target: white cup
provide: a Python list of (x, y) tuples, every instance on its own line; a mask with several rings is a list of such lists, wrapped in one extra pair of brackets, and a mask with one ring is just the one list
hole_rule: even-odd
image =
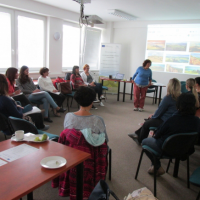
[(22, 140), (24, 137), (24, 131), (23, 130), (19, 130), (15, 132), (15, 136), (16, 140)]

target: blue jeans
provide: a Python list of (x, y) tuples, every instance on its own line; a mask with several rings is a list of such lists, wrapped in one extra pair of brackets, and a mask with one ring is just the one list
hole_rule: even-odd
[[(157, 146), (158, 142), (155, 138), (152, 137), (150, 138), (143, 139), (142, 144), (142, 145), (146, 145), (150, 147), (152, 149), (159, 153), (161, 156), (162, 150), (158, 145)], [(146, 153), (147, 157), (148, 156), (152, 163), (153, 166), (154, 164), (154, 158), (150, 153)], [(160, 159), (157, 158), (156, 161), (156, 167), (158, 170), (161, 166)]]
[(30, 102), (38, 101), (38, 100), (43, 102), (43, 106), (45, 111), (44, 114), (45, 117), (48, 117), (48, 113), (49, 103), (53, 108), (57, 108), (58, 106), (53, 99), (49, 94), (50, 93), (45, 92), (44, 93), (35, 95), (31, 94), (28, 98)]

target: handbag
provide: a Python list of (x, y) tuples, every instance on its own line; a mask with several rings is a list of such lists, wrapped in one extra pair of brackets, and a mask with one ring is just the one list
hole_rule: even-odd
[(72, 92), (71, 87), (69, 82), (64, 82), (62, 83), (58, 83), (57, 88), (58, 86), (58, 91), (62, 93), (63, 94), (71, 94)]
[(112, 195), (113, 196), (115, 200), (119, 200), (119, 199), (113, 191), (109, 189), (109, 187), (105, 181), (104, 180), (100, 180), (97, 184), (92, 192), (89, 197), (88, 200), (109, 200), (110, 195)]

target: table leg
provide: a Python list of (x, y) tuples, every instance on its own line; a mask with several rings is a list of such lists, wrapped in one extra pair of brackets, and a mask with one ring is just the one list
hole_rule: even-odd
[(125, 100), (125, 94), (126, 86), (126, 82), (124, 82), (124, 86), (123, 95), (123, 103)]
[(81, 164), (77, 165), (76, 170), (77, 168), (77, 173), (76, 177), (77, 181), (76, 186), (76, 199), (78, 200), (82, 200), (83, 198), (83, 163), (79, 163)]
[(120, 82), (118, 82), (118, 90), (117, 101), (119, 101), (119, 97), (120, 87)]
[(157, 97), (158, 91), (158, 87), (155, 87), (156, 92), (155, 99), (155, 104), (157, 104)]
[(133, 94), (133, 82), (131, 85), (131, 93), (130, 100), (132, 100)]
[(162, 88), (162, 86), (160, 86), (159, 96), (159, 100), (158, 105), (160, 104), (161, 100)]
[(33, 200), (33, 192), (32, 192), (28, 194), (27, 195), (27, 200)]
[(105, 80), (102, 80), (102, 87), (103, 85), (103, 81)]
[(174, 168), (173, 177), (178, 177), (178, 173), (180, 160), (179, 159), (175, 159), (175, 163)]

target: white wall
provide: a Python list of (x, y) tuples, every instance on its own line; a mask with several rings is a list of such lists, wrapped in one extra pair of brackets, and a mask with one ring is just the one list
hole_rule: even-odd
[[(113, 43), (117, 43), (122, 44), (121, 63), (120, 71), (121, 73), (125, 73), (125, 78), (130, 78), (135, 72), (137, 68), (137, 67), (141, 66), (145, 58), (147, 32), (147, 28), (148, 24), (188, 24), (193, 23), (195, 24), (200, 23), (200, 20), (186, 20), (182, 21), (145, 21), (123, 22), (115, 22), (114, 24), (113, 39)], [(193, 75), (189, 75), (173, 73), (153, 72), (153, 79), (154, 79), (158, 82), (167, 85), (168, 81), (172, 78), (176, 78), (180, 80), (180, 81), (184, 81), (189, 78), (193, 78), (197, 76)], [(126, 92), (130, 94), (131, 87), (130, 89), (130, 84), (127, 84)], [(162, 93), (162, 97), (167, 94), (166, 93), (166, 88), (164, 88)], [(121, 90), (122, 92), (122, 87), (123, 85), (122, 83)]]

